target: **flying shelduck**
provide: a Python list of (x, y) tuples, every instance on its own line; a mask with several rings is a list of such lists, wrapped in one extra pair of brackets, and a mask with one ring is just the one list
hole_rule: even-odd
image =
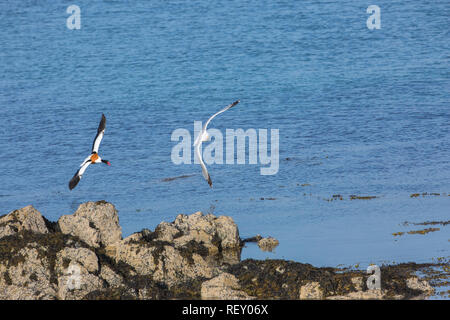
[(103, 163), (109, 166), (112, 164), (107, 160), (102, 159), (98, 154), (99, 147), (101, 142), (104, 135), (106, 124), (106, 119), (103, 113), (97, 132), (97, 134), (93, 142), (91, 155), (86, 158), (80, 166), (80, 168), (75, 174), (72, 178), (69, 183), (69, 188), (70, 190), (74, 189), (79, 182), (87, 168), (90, 164), (94, 164)]

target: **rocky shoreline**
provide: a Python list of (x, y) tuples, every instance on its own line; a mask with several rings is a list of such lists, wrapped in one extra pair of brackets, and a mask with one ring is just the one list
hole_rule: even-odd
[(418, 278), (415, 274), (423, 265), (412, 263), (381, 267), (381, 290), (369, 290), (366, 283), (368, 275), (360, 270), (346, 270), (334, 268), (320, 268), (307, 264), (282, 260), (241, 260), (240, 255), (244, 242), (239, 236), (238, 227), (229, 216), (204, 215), (200, 212), (189, 215), (179, 214), (173, 222), (162, 222), (152, 231), (144, 229), (123, 239), (117, 211), (113, 205), (104, 201), (82, 203), (74, 214), (61, 216), (57, 222), (49, 221), (30, 205), (0, 217), (0, 300), (21, 299), (86, 299), (90, 300), (107, 299), (419, 299), (433, 294), (434, 290), (427, 281)]

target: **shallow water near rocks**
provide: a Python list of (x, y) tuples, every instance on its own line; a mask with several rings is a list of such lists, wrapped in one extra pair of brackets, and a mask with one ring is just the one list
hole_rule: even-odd
[[(359, 265), (363, 267), (371, 263), (428, 262), (435, 258), (449, 256), (449, 225), (439, 226), (439, 231), (422, 234), (406, 234), (412, 230), (425, 229), (418, 226), (405, 226), (403, 222), (448, 221), (450, 216), (449, 76), (448, 35), (442, 27), (447, 23), (448, 6), (444, 0), (432, 4), (379, 1), (382, 12), (382, 29), (370, 31), (366, 26), (366, 2), (353, 0), (333, 3), (236, 1), (224, 3), (167, 1), (161, 3), (118, 1), (78, 1), (82, 14), (82, 30), (68, 30), (65, 25), (67, 4), (60, 1), (30, 1), (0, 4), (0, 109), (0, 215), (31, 203), (49, 219), (56, 220), (63, 214), (73, 213), (82, 202), (105, 199), (117, 207), (124, 236), (145, 228), (153, 229), (162, 221), (173, 221), (177, 214), (199, 211), (231, 216), (238, 225), (243, 238), (258, 234), (275, 237), (281, 244), (272, 252), (261, 252), (257, 246), (248, 243), (241, 258), (283, 258), (320, 266)], [(208, 165), (214, 185), (212, 190), (203, 179), (198, 165), (174, 165), (171, 161), (172, 131), (180, 127), (193, 132), (193, 120), (204, 121), (213, 113), (236, 99), (242, 99), (239, 105), (216, 118), (210, 125), (225, 134), (225, 129), (279, 129), (279, 173), (271, 176), (260, 175), (260, 165)], [(89, 167), (78, 187), (70, 192), (67, 183), (89, 152), (102, 112), (107, 116), (107, 130), (99, 153), (113, 165)], [(402, 237), (393, 236), (397, 232), (406, 232)], [(425, 192), (440, 195), (421, 195)]]

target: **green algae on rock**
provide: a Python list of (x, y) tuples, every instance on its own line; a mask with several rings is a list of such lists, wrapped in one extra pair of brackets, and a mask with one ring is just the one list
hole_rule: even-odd
[[(0, 299), (86, 299), (90, 300), (125, 299), (383, 299), (397, 298), (406, 299), (429, 294), (431, 290), (428, 283), (414, 274), (424, 265), (407, 264), (394, 266), (382, 266), (382, 291), (368, 291), (365, 281), (368, 275), (359, 270), (328, 268), (318, 268), (308, 264), (281, 260), (239, 260), (244, 241), (240, 238), (237, 226), (231, 218), (198, 212), (190, 215), (178, 215), (173, 222), (162, 222), (153, 231), (144, 229), (123, 239), (117, 213), (113, 205), (103, 201), (82, 204), (72, 216), (65, 216), (56, 223), (47, 220), (31, 206), (15, 211), (0, 217), (0, 230), (4, 231), (0, 238)], [(74, 288), (70, 284), (74, 274), (67, 271), (72, 268), (78, 269), (79, 285)], [(83, 228), (77, 227), (75, 222), (80, 222)]]
[(428, 229), (416, 230), (409, 231), (406, 233), (411, 234), (422, 234), (422, 235), (426, 234), (430, 232), (435, 232), (440, 230), (440, 228), (426, 228)]
[(376, 196), (364, 196), (350, 195), (350, 200), (369, 200), (374, 199), (379, 197)]

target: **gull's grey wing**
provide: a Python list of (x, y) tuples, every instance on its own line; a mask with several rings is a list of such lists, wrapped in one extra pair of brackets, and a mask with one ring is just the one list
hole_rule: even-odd
[(222, 113), (233, 107), (239, 103), (241, 101), (239, 100), (238, 100), (227, 106), (210, 117), (204, 125), (202, 131), (206, 131), (208, 125), (211, 121), (213, 118)]

